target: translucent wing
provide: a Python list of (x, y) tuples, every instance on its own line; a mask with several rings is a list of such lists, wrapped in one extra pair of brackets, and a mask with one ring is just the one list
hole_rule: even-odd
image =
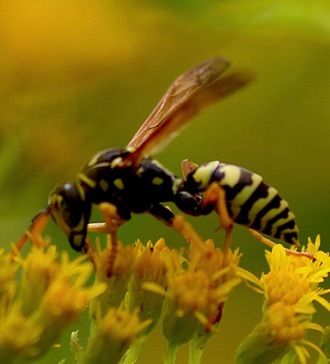
[(130, 159), (137, 163), (143, 157), (154, 153), (162, 149), (178, 135), (181, 130), (200, 110), (240, 89), (252, 81), (253, 77), (251, 73), (241, 72), (233, 73), (220, 77), (230, 65), (228, 61), (222, 58), (215, 58), (204, 62), (183, 74), (174, 81), (151, 114), (143, 124), (128, 145), (137, 149), (131, 155)]

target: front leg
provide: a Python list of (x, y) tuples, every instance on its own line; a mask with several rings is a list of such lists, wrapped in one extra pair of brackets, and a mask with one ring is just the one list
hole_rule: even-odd
[(102, 215), (104, 219), (104, 222), (96, 223), (88, 223), (88, 231), (90, 232), (105, 233), (109, 233), (111, 237), (112, 244), (115, 245), (117, 244), (117, 232), (120, 226), (122, 225), (131, 218), (131, 214), (129, 210), (118, 207), (108, 202), (104, 202), (99, 204), (99, 208)]

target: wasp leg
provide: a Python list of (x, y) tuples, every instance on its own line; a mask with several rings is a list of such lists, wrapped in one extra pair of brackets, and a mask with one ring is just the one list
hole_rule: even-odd
[(118, 241), (117, 238), (117, 232), (120, 226), (124, 224), (130, 217), (130, 212), (126, 213), (127, 219), (122, 218), (123, 215), (119, 213), (118, 208), (114, 205), (108, 202), (104, 202), (99, 204), (99, 208), (105, 222), (99, 223), (88, 223), (88, 231), (91, 232), (105, 233), (109, 233), (111, 237), (112, 245), (116, 245)]
[[(252, 235), (255, 238), (259, 241), (271, 248), (278, 244), (263, 236), (258, 232), (252, 229), (248, 229), (249, 231)], [(314, 259), (314, 255), (308, 252), (300, 252), (298, 251), (285, 248), (284, 249), (287, 255), (291, 255), (295, 256), (306, 257), (310, 259)]]
[(177, 216), (173, 214), (169, 207), (160, 204), (158, 205), (154, 205), (149, 211), (153, 216), (167, 225), (171, 227), (181, 235), (185, 239), (187, 243), (191, 244), (200, 245), (204, 245), (204, 241), (196, 231), (189, 223), (185, 218), (181, 216)]
[(173, 220), (172, 221), (172, 227), (185, 239), (187, 243), (192, 244), (196, 244), (194, 245), (200, 246), (204, 245), (204, 242), (200, 235), (197, 232), (192, 226), (184, 217), (180, 216), (174, 216)]
[(156, 218), (166, 225), (171, 226), (172, 226), (173, 220), (175, 216), (169, 207), (161, 205), (162, 204), (154, 204), (156, 205), (152, 205), (149, 209), (148, 212)]
[(205, 211), (209, 211), (212, 206), (219, 216), (221, 226), (225, 231), (226, 235), (225, 236), (224, 249), (225, 253), (230, 248), (231, 238), (233, 226), (233, 220), (229, 213), (227, 206), (226, 199), (226, 194), (224, 190), (218, 182), (213, 182), (206, 190), (202, 204), (202, 209)]
[(108, 233), (109, 231), (109, 230), (105, 222), (100, 222), (98, 223), (89, 223), (88, 226), (88, 232), (104, 233)]
[(169, 207), (158, 204), (159, 205), (154, 205), (147, 211), (159, 220), (171, 227), (176, 231), (189, 243), (193, 243), (202, 245), (204, 243), (202, 239), (192, 226), (187, 222), (185, 218), (181, 216), (177, 216), (173, 214)]
[(84, 248), (84, 252), (88, 257), (89, 261), (93, 264), (94, 270), (95, 271), (96, 271), (95, 260), (95, 249), (91, 240), (88, 236), (86, 236)]
[[(114, 205), (108, 202), (104, 202), (99, 204), (99, 208), (105, 221), (106, 222), (100, 223), (92, 223), (88, 224), (88, 231), (92, 232), (105, 233), (110, 234), (111, 242), (111, 253), (109, 259), (108, 278), (112, 275), (113, 266), (114, 264), (118, 249), (118, 243), (117, 232), (120, 226), (126, 222), (130, 217), (130, 212), (125, 210), (125, 214), (128, 219), (121, 218), (123, 215), (119, 213), (119, 209)], [(89, 240), (89, 248), (87, 251), (90, 261), (95, 265), (95, 253), (92, 245)]]
[(17, 241), (13, 250), (12, 251), (12, 255), (15, 256), (17, 252), (21, 251), (25, 244), (28, 239), (30, 238), (35, 245), (39, 245), (37, 240), (36, 240), (39, 234), (43, 231), (49, 220), (50, 214), (51, 214), (51, 210), (48, 206), (47, 208), (41, 211), (33, 218), (29, 228), (28, 229), (21, 238)]

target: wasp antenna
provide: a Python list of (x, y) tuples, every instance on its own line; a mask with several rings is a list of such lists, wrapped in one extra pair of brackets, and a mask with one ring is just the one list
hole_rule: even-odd
[[(44, 229), (47, 224), (48, 223), (51, 212), (51, 207), (47, 206), (44, 210), (40, 211), (32, 220), (30, 227), (28, 229), (20, 239), (16, 242), (15, 247), (15, 251), (21, 251), (29, 237), (32, 235), (37, 235), (41, 233)], [(15, 254), (14, 250), (12, 254)]]

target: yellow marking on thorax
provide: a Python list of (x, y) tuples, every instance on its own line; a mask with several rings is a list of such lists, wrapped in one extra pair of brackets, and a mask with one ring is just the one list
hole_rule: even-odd
[(101, 181), (100, 179), (99, 185), (104, 192), (108, 190), (109, 186), (109, 184), (106, 180), (102, 179)]
[(123, 180), (119, 178), (115, 179), (113, 182), (114, 186), (120, 190), (123, 190), (125, 187)]
[(86, 183), (89, 187), (94, 188), (96, 187), (97, 182), (87, 176), (83, 173), (79, 173), (78, 175), (78, 179)]
[(154, 177), (152, 180), (152, 184), (157, 185), (161, 185), (164, 181), (162, 178), (158, 177)]

